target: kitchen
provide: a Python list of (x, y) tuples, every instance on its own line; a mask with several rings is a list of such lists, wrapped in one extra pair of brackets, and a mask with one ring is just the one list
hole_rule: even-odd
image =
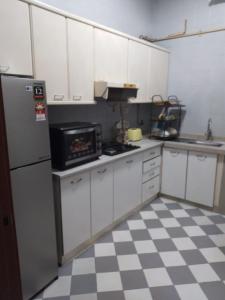
[[(225, 149), (223, 98), (224, 88), (221, 79), (224, 75), (224, 1), (162, 1), (134, 0), (121, 3), (113, 1), (88, 1), (84, 3), (72, 1), (47, 0), (43, 3), (29, 0), (0, 0), (1, 40), (0, 58), (1, 82), (1, 162), (1, 208), (2, 212), (1, 241), (6, 241), (1, 248), (2, 281), (9, 291), (2, 290), (2, 299), (75, 299), (188, 299), (224, 299), (225, 281), (224, 155)], [(50, 167), (41, 174), (35, 171), (19, 176), (12, 175), (42, 163), (49, 164), (48, 150), (50, 145), (47, 120), (50, 126), (53, 172)], [(120, 148), (109, 143), (113, 138), (125, 144)], [(57, 140), (52, 133), (56, 128), (62, 140)], [(180, 139), (171, 140), (173, 134)], [(154, 139), (157, 132), (161, 139)], [(26, 207), (25, 197), (30, 200)], [(40, 132), (34, 128), (44, 127)], [(29, 123), (24, 123), (29, 114)], [(53, 192), (50, 186), (53, 177)], [(35, 183), (42, 187), (37, 189)], [(21, 99), (20, 103), (12, 102)]]

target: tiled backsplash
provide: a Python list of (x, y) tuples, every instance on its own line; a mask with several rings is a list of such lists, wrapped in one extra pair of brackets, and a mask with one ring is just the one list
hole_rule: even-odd
[[(116, 107), (114, 111), (112, 103), (99, 103), (95, 105), (55, 106), (51, 106), (48, 108), (49, 114), (49, 123), (71, 122), (76, 121), (93, 122), (97, 122), (102, 124), (103, 132), (103, 139), (111, 139), (112, 135), (112, 129), (115, 123), (120, 120), (119, 107)], [(128, 120), (130, 124), (130, 127), (142, 127), (143, 133), (147, 133), (149, 129), (150, 104), (139, 104), (139, 119), (144, 121), (144, 126), (137, 125), (137, 119), (138, 105), (134, 104), (128, 104)]]

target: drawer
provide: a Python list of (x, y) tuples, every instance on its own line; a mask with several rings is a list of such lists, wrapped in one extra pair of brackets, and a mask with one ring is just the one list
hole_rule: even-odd
[(152, 170), (153, 169), (157, 167), (160, 167), (161, 163), (161, 156), (159, 156), (155, 158), (144, 162), (143, 165), (143, 173), (145, 173)]
[(146, 201), (152, 197), (158, 194), (160, 189), (160, 177), (158, 176), (154, 178), (153, 179), (148, 181), (143, 184), (142, 185), (142, 200), (143, 202)]
[(160, 175), (160, 167), (157, 167), (143, 174), (142, 181), (144, 184), (147, 180), (148, 181), (155, 177)]
[(143, 157), (143, 161), (149, 160), (161, 155), (161, 147), (155, 147), (157, 148), (153, 148), (148, 150), (144, 152)]

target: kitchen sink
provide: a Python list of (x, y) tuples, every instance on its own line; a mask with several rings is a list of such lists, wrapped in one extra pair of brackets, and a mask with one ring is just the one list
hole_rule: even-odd
[(175, 141), (178, 142), (193, 144), (206, 146), (219, 147), (220, 147), (224, 145), (224, 143), (212, 141), (197, 140), (193, 139), (184, 138), (180, 138)]

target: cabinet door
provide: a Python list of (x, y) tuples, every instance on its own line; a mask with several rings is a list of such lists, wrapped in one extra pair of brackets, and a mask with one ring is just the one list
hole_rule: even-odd
[(95, 28), (94, 32), (95, 64), (95, 80), (97, 81), (102, 80), (112, 82), (116, 82), (122, 83), (127, 82), (127, 67), (128, 45), (128, 39), (106, 31), (99, 29)]
[(29, 15), (29, 11), (28, 4), (19, 1), (11, 0), (0, 0), (0, 20), (1, 24), (0, 29), (0, 39), (1, 43), (0, 50), (0, 72), (13, 74), (32, 75), (32, 66), (31, 45), (30, 30)]
[(187, 186), (186, 199), (196, 203), (208, 206), (213, 207), (214, 195), (215, 182), (216, 174), (217, 160), (217, 156), (213, 154), (208, 154), (196, 152), (190, 152), (188, 158)]
[(113, 169), (112, 165), (105, 165), (91, 172), (91, 199), (92, 233), (93, 235), (99, 232), (105, 228), (113, 222)]
[(66, 22), (65, 18), (52, 12), (33, 6), (32, 5), (33, 38), (35, 78), (46, 81), (47, 97), (48, 102), (53, 101), (57, 101), (68, 100), (68, 92), (67, 59), (66, 30)]
[(162, 181), (161, 192), (168, 195), (183, 199), (185, 199), (186, 176), (187, 166), (187, 151), (183, 150), (180, 150), (164, 148), (163, 153)]
[(149, 47), (140, 43), (130, 40), (129, 39), (128, 58), (128, 82), (137, 84), (139, 89), (138, 88), (138, 92), (136, 100), (139, 102), (147, 102), (148, 100), (148, 71), (149, 65), (148, 67), (149, 61)]
[(61, 184), (61, 197), (62, 219), (63, 243), (64, 255), (68, 253), (74, 249), (78, 246), (83, 242), (90, 239), (91, 235), (90, 212), (90, 174), (87, 172), (77, 175), (62, 179)]
[(94, 101), (94, 52), (93, 45), (94, 31), (93, 27), (86, 24), (71, 19), (67, 19), (68, 35), (68, 48), (69, 70), (69, 95), (70, 100), (77, 101)]
[(149, 100), (152, 100), (152, 96), (157, 95), (161, 95), (165, 100), (168, 96), (168, 64), (169, 54), (166, 52), (159, 50), (155, 48), (150, 48), (149, 51), (150, 58), (149, 71), (149, 78), (148, 76), (149, 84)]
[(130, 156), (125, 159), (117, 161), (114, 166), (114, 220), (118, 219), (124, 215), (129, 212), (140, 204), (141, 204), (141, 198), (142, 176), (142, 163), (141, 156), (137, 155), (135, 156)]

